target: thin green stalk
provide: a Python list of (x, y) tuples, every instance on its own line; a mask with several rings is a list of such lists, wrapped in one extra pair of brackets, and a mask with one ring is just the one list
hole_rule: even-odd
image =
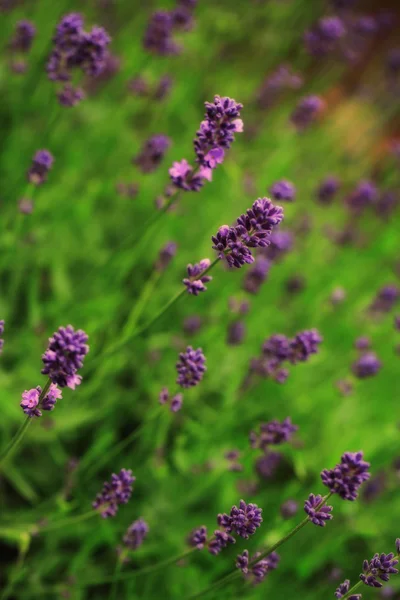
[[(41, 526), (39, 529), (40, 532), (44, 532), (53, 531), (62, 528), (66, 526), (75, 525), (82, 522), (87, 520), (95, 516), (95, 515), (99, 515), (98, 511), (93, 509), (93, 510), (87, 512), (82, 514), (76, 515), (67, 519), (59, 521), (56, 521), (47, 525)], [(37, 527), (36, 525), (32, 526), (36, 529)]]
[(110, 594), (110, 600), (117, 600), (118, 582), (118, 577), (120, 574), (122, 569), (123, 563), (123, 559), (122, 554), (121, 556), (117, 556), (117, 561), (116, 563), (114, 575), (114, 579), (112, 583)]
[[(259, 555), (254, 560), (249, 563), (249, 568), (250, 568), (269, 555), (291, 538), (306, 525), (311, 521), (308, 516), (304, 519), (285, 536)], [(239, 578), (241, 575), (241, 571), (235, 568), (235, 570), (230, 573), (199, 593), (190, 596), (187, 600), (193, 600), (202, 597), (224, 585), (228, 584)], [(331, 492), (326, 496), (325, 496), (317, 508), (322, 507), (332, 494)]]
[(21, 577), (24, 564), (25, 557), (28, 549), (29, 544), (28, 542), (28, 546), (25, 546), (20, 550), (17, 561), (11, 573), (7, 584), (1, 593), (0, 600), (7, 600), (12, 594), (15, 586), (18, 581)]
[(364, 585), (362, 581), (360, 581), (356, 584), (343, 596), (343, 600), (346, 600), (363, 585)]

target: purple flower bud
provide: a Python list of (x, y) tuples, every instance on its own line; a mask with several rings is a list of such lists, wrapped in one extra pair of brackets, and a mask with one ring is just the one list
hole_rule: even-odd
[(299, 506), (297, 501), (290, 499), (288, 499), (281, 505), (280, 510), (282, 517), (286, 520), (291, 518), (297, 514)]
[(204, 548), (207, 540), (207, 529), (205, 526), (201, 526), (201, 527), (194, 529), (191, 533), (188, 538), (188, 542), (190, 546), (195, 547), (200, 550)]
[(239, 504), (239, 509), (237, 506), (233, 506), (230, 512), (230, 515), (224, 514), (218, 516), (218, 524), (224, 528), (229, 533), (233, 532), (245, 539), (247, 539), (254, 534), (257, 528), (260, 527), (262, 520), (262, 510), (255, 504), (250, 503), (248, 504), (242, 499)]
[(243, 283), (243, 289), (252, 294), (257, 294), (259, 291), (262, 284), (267, 278), (272, 264), (270, 260), (261, 256), (256, 258), (254, 265), (247, 271), (246, 276)]
[(40, 185), (44, 183), (47, 179), (48, 172), (51, 170), (54, 160), (54, 159), (50, 152), (46, 150), (40, 150), (36, 152), (36, 153), (32, 161), (32, 164), (28, 172), (27, 177), (29, 182), (35, 185)]
[(158, 259), (156, 265), (157, 270), (162, 271), (166, 269), (169, 265), (173, 258), (175, 257), (177, 249), (177, 243), (170, 241), (163, 246), (159, 252)]
[(305, 501), (304, 508), (305, 512), (309, 515), (309, 520), (314, 524), (323, 527), (326, 525), (326, 521), (333, 518), (331, 514), (333, 507), (331, 506), (324, 505), (324, 498), (320, 495), (315, 496), (314, 494), (310, 494), (308, 500)]
[(321, 204), (330, 204), (339, 189), (340, 185), (339, 180), (333, 176), (329, 176), (323, 180), (320, 184), (317, 191), (317, 197)]
[(273, 198), (277, 201), (286, 201), (290, 202), (294, 201), (296, 193), (295, 186), (290, 182), (286, 180), (281, 180), (276, 182), (271, 186), (270, 191)]
[(61, 387), (69, 387), (73, 390), (81, 381), (81, 377), (76, 373), (82, 367), (84, 358), (89, 351), (89, 347), (86, 343), (88, 339), (87, 335), (84, 331), (80, 330), (75, 331), (71, 324), (66, 327), (60, 327), (49, 340), (49, 345), (47, 350), (42, 356), (44, 367), (41, 373), (49, 376), (53, 383), (57, 384)]
[(23, 392), (22, 396), (22, 400), (20, 404), (22, 408), (24, 413), (31, 417), (37, 416), (39, 417), (43, 415), (38, 407), (39, 401), (39, 397), (41, 392), (41, 388), (37, 387)]
[(206, 360), (201, 348), (195, 350), (190, 346), (188, 346), (185, 352), (180, 353), (178, 363), (177, 361), (176, 368), (178, 373), (177, 384), (184, 388), (189, 388), (198, 385), (202, 379), (206, 370), (205, 361)]
[(289, 360), (294, 364), (301, 362), (307, 361), (311, 355), (318, 352), (318, 346), (323, 340), (323, 339), (315, 328), (308, 331), (304, 331), (296, 335), (290, 342), (290, 351)]
[(135, 480), (131, 470), (121, 469), (120, 474), (112, 474), (110, 483), (105, 481), (102, 492), (97, 495), (95, 500), (93, 503), (93, 508), (99, 512), (103, 518), (106, 518), (115, 516), (118, 510), (119, 505), (127, 503), (132, 493), (132, 485)]
[(139, 166), (143, 173), (150, 173), (156, 170), (161, 163), (165, 155), (171, 144), (171, 139), (161, 133), (150, 137), (143, 146), (138, 156), (133, 159), (133, 163)]
[(140, 518), (130, 525), (123, 539), (123, 541), (126, 547), (132, 550), (135, 550), (141, 546), (143, 542), (149, 531), (149, 526), (144, 519)]
[(354, 362), (352, 366), (352, 370), (355, 376), (361, 379), (373, 376), (377, 374), (381, 368), (382, 364), (374, 352), (367, 352), (360, 357)]
[(291, 121), (299, 131), (303, 130), (310, 126), (324, 109), (325, 103), (320, 97), (314, 95), (305, 97), (300, 100), (297, 105), (291, 116)]
[(32, 22), (25, 20), (20, 20), (16, 25), (14, 35), (10, 43), (10, 45), (13, 51), (18, 52), (27, 53), (31, 48), (34, 38), (36, 34), (36, 28)]
[(58, 99), (60, 104), (66, 107), (73, 107), (80, 103), (85, 97), (85, 94), (82, 88), (75, 88), (70, 83), (66, 83), (57, 94)]
[[(0, 321), (0, 336), (2, 336), (4, 332), (4, 328), (5, 322), (2, 318)], [(2, 353), (4, 345), (4, 340), (0, 338), (0, 354)]]
[(211, 281), (213, 277), (203, 274), (208, 270), (210, 266), (211, 262), (207, 257), (194, 265), (190, 264), (187, 265), (187, 270), (188, 278), (183, 279), (183, 282), (187, 289), (187, 293), (197, 296), (201, 292), (208, 290), (205, 284)]
[(369, 468), (371, 465), (363, 460), (363, 451), (353, 453), (349, 452), (344, 453), (341, 458), (341, 462), (331, 470), (325, 469), (321, 472), (321, 477), (323, 484), (329, 488), (332, 493), (338, 493), (342, 499), (354, 501), (357, 498), (359, 489), (363, 482), (367, 481), (370, 477)]
[(290, 417), (287, 417), (281, 422), (275, 419), (269, 422), (260, 424), (260, 432), (257, 436), (256, 432), (251, 432), (251, 446), (254, 448), (259, 448), (267, 452), (269, 445), (280, 445), (289, 441), (294, 433), (298, 430), (298, 426), (292, 424)]
[(179, 46), (174, 41), (172, 37), (173, 29), (174, 25), (172, 12), (163, 11), (155, 11), (151, 17), (144, 36), (143, 43), (144, 48), (151, 53), (163, 56), (174, 55), (179, 53)]
[[(278, 452), (268, 452), (257, 458), (255, 464), (255, 468), (256, 472), (260, 478), (267, 480), (273, 477), (279, 466), (281, 462), (282, 458), (282, 454)], [(250, 438), (251, 440), (251, 433)]]
[(224, 531), (218, 530), (214, 530), (214, 538), (209, 542), (208, 547), (209, 552), (213, 555), (219, 554), (224, 548), (228, 546), (228, 544), (233, 544), (237, 542), (234, 537), (228, 533)]
[(245, 325), (243, 321), (234, 321), (229, 324), (228, 328), (227, 339), (227, 345), (240, 345), (243, 341), (246, 333), (246, 329)]
[(192, 166), (184, 159), (179, 162), (174, 162), (172, 167), (169, 170), (169, 174), (172, 181), (175, 186), (185, 191), (199, 191), (204, 184), (204, 177), (201, 170), (199, 172), (195, 173)]
[(257, 558), (262, 554), (259, 552), (254, 554), (250, 560), (248, 550), (244, 550), (242, 554), (238, 555), (236, 561), (236, 567), (241, 570), (245, 577), (250, 577), (255, 585), (261, 583), (269, 572), (276, 569), (278, 566), (280, 559), (279, 555), (275, 552), (272, 553), (267, 557), (257, 561)]

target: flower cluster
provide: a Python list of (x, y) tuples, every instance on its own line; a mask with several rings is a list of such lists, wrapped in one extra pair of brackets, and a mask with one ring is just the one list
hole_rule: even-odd
[(327, 486), (332, 493), (337, 493), (343, 499), (353, 501), (357, 498), (359, 489), (363, 482), (367, 481), (370, 477), (369, 469), (370, 464), (363, 460), (363, 451), (353, 453), (351, 452), (345, 452), (341, 458), (341, 462), (332, 469), (324, 469), (321, 474), (321, 478), (324, 485)]
[(260, 560), (256, 560), (261, 556), (260, 552), (255, 553), (250, 559), (248, 550), (244, 550), (242, 554), (238, 555), (236, 561), (236, 567), (241, 570), (244, 575), (252, 580), (253, 584), (258, 584), (262, 582), (270, 571), (275, 570), (278, 566), (280, 559), (279, 555), (275, 552)]
[(167, 268), (174, 257), (175, 257), (178, 245), (174, 242), (170, 241), (163, 246), (159, 252), (158, 259), (156, 263), (156, 267), (158, 271), (163, 271)]
[(49, 340), (49, 344), (46, 352), (42, 355), (42, 359), (44, 366), (41, 373), (49, 376), (52, 382), (62, 387), (68, 387), (73, 389), (81, 383), (81, 376), (77, 374), (78, 370), (82, 368), (84, 358), (89, 351), (89, 347), (87, 344), (88, 336), (84, 331), (80, 330), (75, 331), (71, 324), (66, 327), (60, 327)]
[[(4, 320), (0, 320), (0, 336), (2, 336), (4, 332), (4, 328), (5, 322)], [(4, 341), (1, 337), (0, 339), (0, 354), (2, 353), (4, 345)]]
[(349, 195), (346, 199), (346, 203), (349, 209), (354, 213), (359, 214), (367, 208), (375, 204), (378, 198), (378, 191), (375, 185), (372, 181), (366, 180), (362, 180), (356, 187)]
[(250, 366), (250, 371), (264, 377), (270, 377), (279, 383), (284, 383), (288, 377), (289, 373), (287, 369), (282, 367), (283, 363), (287, 361), (294, 365), (309, 360), (310, 356), (318, 352), (322, 338), (316, 329), (302, 331), (291, 339), (282, 334), (274, 334), (263, 343), (262, 350), (262, 354), (260, 358), (253, 359)]
[(298, 430), (298, 426), (292, 424), (290, 417), (287, 417), (281, 422), (275, 419), (269, 422), (260, 424), (260, 433), (252, 431), (250, 434), (250, 443), (252, 448), (258, 448), (267, 453), (270, 445), (280, 445), (289, 441), (294, 433)]
[(63, 90), (58, 95), (60, 103), (69, 107), (78, 103), (84, 97), (81, 89), (75, 90), (71, 84), (73, 72), (80, 69), (88, 77), (96, 77), (101, 74), (107, 63), (108, 52), (107, 48), (110, 42), (110, 38), (104, 28), (95, 26), (88, 32), (84, 31), (83, 17), (78, 13), (70, 13), (62, 18), (57, 27), (53, 41), (54, 45), (48, 60), (47, 67), (48, 78), (52, 81), (66, 84)]
[(320, 97), (313, 95), (300, 99), (290, 118), (291, 121), (299, 131), (304, 130), (312, 124), (323, 110), (325, 105), (324, 101)]
[(38, 150), (35, 154), (32, 160), (32, 164), (27, 174), (27, 178), (29, 182), (37, 186), (43, 184), (47, 179), (48, 174), (51, 169), (53, 165), (54, 159), (52, 155), (49, 151), (44, 149), (45, 150)]
[(12, 58), (11, 65), (12, 70), (17, 74), (21, 74), (25, 72), (27, 67), (27, 64), (24, 56), (29, 53), (36, 35), (36, 28), (34, 24), (27, 20), (21, 20), (16, 24), (13, 36), (10, 41), (9, 46)]
[(195, 547), (200, 550), (203, 549), (207, 541), (207, 527), (201, 526), (192, 531), (188, 537), (188, 544), (193, 547)]
[(62, 393), (56, 384), (52, 383), (44, 394), (42, 392), (42, 388), (38, 386), (27, 391), (25, 390), (22, 395), (22, 399), (20, 405), (24, 413), (30, 417), (41, 417), (42, 413), (41, 410), (50, 411), (54, 409), (57, 399), (62, 399)]
[(205, 361), (206, 360), (201, 348), (195, 350), (190, 346), (188, 346), (185, 352), (180, 353), (178, 362), (176, 364), (176, 368), (178, 373), (177, 382), (178, 385), (184, 388), (189, 388), (198, 385), (202, 379), (206, 370)]
[(296, 191), (295, 186), (289, 181), (283, 179), (276, 182), (271, 186), (270, 191), (271, 195), (275, 201), (286, 201), (291, 202), (295, 199)]
[(228, 544), (232, 544), (236, 542), (235, 538), (232, 533), (247, 540), (256, 530), (262, 524), (262, 510), (255, 504), (249, 503), (248, 505), (244, 500), (240, 500), (239, 507), (233, 506), (229, 515), (225, 513), (218, 515), (217, 520), (220, 529), (214, 531), (214, 535), (208, 544), (208, 549), (211, 554), (216, 555), (220, 553)]
[(397, 556), (393, 553), (386, 554), (382, 553), (380, 554), (376, 553), (370, 561), (365, 560), (363, 564), (363, 572), (360, 576), (361, 581), (366, 585), (371, 587), (378, 588), (382, 587), (382, 583), (378, 582), (378, 577), (381, 581), (385, 582), (389, 581), (390, 575), (399, 573), (396, 567), (399, 561)]
[(384, 285), (381, 289), (379, 289), (374, 299), (369, 308), (370, 311), (376, 313), (387, 313), (391, 311), (396, 304), (400, 299), (400, 288), (395, 284)]
[(262, 284), (267, 280), (268, 276), (272, 263), (269, 259), (262, 256), (257, 257), (253, 266), (247, 271), (246, 276), (243, 282), (243, 288), (249, 293), (254, 294), (258, 293)]
[(131, 470), (121, 469), (120, 474), (112, 474), (110, 483), (105, 481), (102, 492), (97, 495), (95, 500), (92, 505), (94, 509), (98, 511), (103, 518), (114, 517), (118, 510), (119, 504), (126, 504), (129, 500), (132, 493), (132, 485), (135, 480)]
[(274, 227), (280, 224), (283, 218), (283, 209), (279, 206), (274, 205), (269, 198), (259, 198), (254, 202), (252, 207), (239, 217), (233, 227), (226, 225), (221, 226), (216, 235), (212, 236), (213, 248), (217, 251), (219, 258), (225, 258), (229, 266), (239, 268), (246, 264), (250, 264), (254, 262), (254, 257), (251, 251), (254, 248), (267, 247), (270, 243), (269, 238)]
[(321, 182), (317, 190), (317, 198), (321, 204), (327, 204), (331, 203), (334, 197), (338, 191), (340, 187), (340, 183), (338, 179), (334, 176), (328, 176)]
[(131, 550), (135, 550), (141, 546), (143, 542), (149, 531), (149, 527), (147, 523), (143, 518), (139, 518), (132, 523), (128, 528), (123, 538), (123, 542), (125, 546)]
[(326, 521), (330, 520), (334, 517), (330, 514), (334, 507), (324, 504), (325, 500), (321, 495), (315, 495), (311, 493), (308, 498), (305, 502), (304, 507), (305, 512), (309, 516), (309, 520), (314, 524), (318, 526), (324, 527), (326, 525)]
[(150, 137), (145, 143), (139, 154), (131, 161), (135, 164), (138, 165), (143, 173), (150, 173), (156, 170), (158, 166), (159, 166), (171, 144), (170, 138), (162, 134), (157, 134)]
[(145, 33), (143, 41), (144, 48), (151, 53), (166, 56), (179, 54), (181, 47), (173, 40), (173, 35), (176, 30), (189, 31), (193, 26), (193, 10), (195, 6), (194, 2), (190, 3), (184, 0), (178, 0), (177, 5), (172, 11), (157, 11), (152, 14)]
[(194, 265), (190, 264), (187, 265), (187, 273), (188, 277), (182, 280), (187, 289), (187, 293), (197, 296), (201, 292), (208, 290), (205, 284), (211, 281), (212, 277), (204, 273), (209, 269), (211, 262), (207, 257)]
[[(350, 580), (346, 579), (344, 582), (339, 585), (335, 592), (335, 596), (338, 600), (342, 598), (349, 592), (350, 588)], [(361, 594), (356, 594), (348, 597), (348, 600), (360, 600), (361, 598)]]
[(297, 89), (301, 87), (303, 83), (302, 77), (292, 72), (289, 67), (285, 65), (281, 65), (270, 75), (265, 80), (262, 84), (257, 94), (257, 103), (259, 108), (266, 109), (272, 106), (278, 99), (283, 91), (293, 89)]
[(183, 401), (183, 394), (179, 393), (172, 396), (170, 394), (168, 388), (164, 387), (161, 391), (159, 395), (159, 403), (162, 405), (169, 403), (170, 409), (173, 412), (177, 412), (181, 409)]
[(206, 110), (205, 119), (201, 122), (194, 141), (197, 166), (195, 170), (185, 159), (179, 162), (175, 162), (169, 172), (172, 181), (176, 187), (188, 191), (199, 191), (205, 180), (212, 181), (212, 170), (222, 163), (225, 155), (225, 151), (229, 149), (234, 140), (234, 134), (243, 131), (243, 122), (239, 117), (243, 105), (228, 97), (223, 97), (216, 95), (213, 103), (209, 102), (205, 103)]
[(374, 352), (365, 352), (354, 362), (352, 366), (352, 370), (354, 374), (357, 378), (362, 379), (373, 376), (377, 374), (381, 368), (382, 364)]
[(321, 18), (314, 27), (306, 32), (304, 37), (306, 46), (310, 54), (319, 57), (329, 54), (337, 49), (338, 43), (345, 34), (345, 29), (343, 21), (337, 16)]

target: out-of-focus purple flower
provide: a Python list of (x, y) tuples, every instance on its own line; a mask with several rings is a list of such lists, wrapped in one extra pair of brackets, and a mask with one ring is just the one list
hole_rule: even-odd
[(132, 493), (132, 485), (136, 478), (132, 474), (132, 470), (121, 469), (120, 474), (112, 474), (110, 483), (105, 481), (102, 492), (97, 495), (95, 500), (92, 505), (94, 509), (98, 511), (104, 519), (106, 518), (115, 516), (118, 510), (119, 504), (126, 504), (129, 500)]
[(237, 299), (234, 297), (230, 297), (228, 300), (228, 305), (229, 309), (232, 313), (240, 315), (244, 315), (248, 313), (250, 309), (250, 303), (246, 300), (241, 300)]
[(204, 184), (205, 177), (201, 168), (197, 173), (193, 168), (184, 158), (179, 162), (174, 162), (172, 167), (169, 170), (169, 174), (172, 181), (175, 186), (185, 191), (199, 191)]
[(54, 159), (51, 153), (47, 150), (38, 150), (34, 156), (32, 160), (32, 164), (27, 174), (28, 181), (35, 185), (41, 185), (47, 180), (47, 176), (53, 165)]
[(337, 16), (321, 18), (314, 27), (306, 32), (304, 38), (306, 46), (310, 54), (319, 57), (321, 57), (333, 52), (337, 49), (337, 45), (346, 32), (343, 21)]
[(355, 376), (361, 379), (373, 376), (377, 374), (382, 367), (382, 363), (374, 352), (367, 352), (361, 356), (354, 362), (352, 366), (352, 370)]
[(378, 197), (378, 191), (374, 183), (370, 181), (365, 180), (360, 182), (352, 193), (347, 197), (346, 202), (347, 206), (354, 212), (358, 213), (371, 206), (377, 201)]
[(164, 11), (157, 11), (152, 14), (150, 19), (144, 36), (143, 43), (144, 48), (151, 53), (163, 56), (174, 55), (178, 54), (180, 50), (179, 46), (175, 42), (172, 37), (174, 25), (173, 16), (172, 12)]
[(378, 28), (376, 20), (372, 16), (368, 15), (360, 15), (354, 22), (352, 26), (353, 31), (358, 34), (362, 36), (368, 36), (372, 35), (376, 33)]
[(271, 107), (278, 99), (282, 92), (289, 89), (297, 89), (301, 87), (303, 83), (303, 79), (299, 75), (292, 72), (289, 67), (285, 65), (281, 65), (270, 75), (263, 82), (257, 94), (257, 103), (260, 109), (265, 109)]
[(397, 76), (400, 72), (400, 48), (394, 48), (390, 50), (386, 60), (387, 68), (390, 74), (393, 75)]
[(296, 515), (298, 511), (299, 507), (299, 505), (297, 501), (290, 499), (288, 499), (282, 504), (280, 508), (280, 512), (283, 518), (285, 519), (289, 519)]
[(208, 290), (205, 284), (211, 281), (212, 277), (204, 273), (210, 268), (211, 262), (208, 258), (200, 260), (202, 261), (193, 265), (188, 263), (187, 267), (187, 271), (188, 277), (182, 280), (187, 289), (187, 293), (197, 296), (201, 292)]
[(162, 134), (157, 134), (152, 136), (146, 141), (138, 155), (133, 159), (133, 163), (139, 167), (143, 173), (150, 173), (156, 170), (162, 161), (171, 144), (171, 139)]
[(336, 177), (332, 176), (328, 176), (321, 182), (317, 190), (317, 198), (321, 204), (329, 204), (333, 199), (340, 187), (340, 182)]
[(141, 546), (143, 542), (149, 531), (149, 527), (147, 523), (143, 518), (138, 518), (140, 519), (134, 521), (128, 528), (123, 538), (123, 541), (126, 547), (132, 550), (135, 550)]
[(228, 516), (226, 513), (218, 515), (218, 524), (224, 528), (227, 533), (235, 533), (241, 537), (247, 539), (254, 534), (256, 530), (262, 524), (262, 510), (255, 504), (251, 503), (247, 504), (244, 500), (240, 500), (239, 507), (235, 505), (232, 508)]
[(269, 245), (269, 238), (274, 227), (280, 224), (283, 218), (283, 209), (279, 206), (274, 205), (269, 198), (259, 198), (253, 204), (253, 206), (237, 219), (236, 224), (232, 227), (225, 225), (220, 228), (215, 236), (212, 237), (213, 247), (221, 258), (225, 258), (229, 266), (239, 268), (245, 264), (250, 264), (255, 261), (250, 248), (265, 247)]
[(188, 8), (182, 5), (179, 5), (172, 11), (171, 16), (172, 14), (173, 27), (178, 30), (189, 31), (193, 28), (194, 20), (193, 14), (191, 12)]
[(370, 479), (364, 486), (362, 496), (363, 500), (367, 502), (371, 502), (375, 500), (382, 494), (385, 488), (386, 482), (386, 476), (384, 472), (380, 472), (375, 476)]
[(169, 265), (173, 258), (175, 257), (177, 249), (177, 243), (170, 241), (163, 246), (159, 252), (158, 259), (156, 265), (157, 270), (162, 271), (166, 269)]
[(149, 95), (150, 89), (149, 85), (143, 76), (139, 75), (130, 80), (128, 83), (128, 90), (133, 94), (139, 96), (145, 96)]
[(207, 527), (201, 526), (191, 531), (188, 540), (188, 544), (193, 547), (195, 547), (200, 550), (203, 549), (207, 541)]
[(59, 99), (60, 104), (66, 107), (73, 107), (80, 103), (84, 98), (85, 94), (82, 88), (77, 88), (68, 83), (66, 83), (57, 93), (58, 101)]
[(285, 288), (286, 292), (290, 295), (298, 294), (304, 290), (306, 286), (306, 282), (305, 277), (299, 274), (295, 274), (287, 279), (285, 282)]
[(160, 392), (159, 397), (159, 402), (163, 405), (169, 403), (169, 405), (171, 412), (178, 412), (182, 408), (183, 400), (183, 396), (180, 392), (172, 396), (170, 394), (168, 388), (164, 387)]
[(267, 278), (272, 264), (270, 260), (262, 256), (258, 256), (253, 266), (247, 271), (246, 276), (243, 282), (243, 289), (252, 294), (257, 294), (259, 291), (261, 286)]
[(84, 331), (80, 330), (75, 331), (71, 324), (66, 327), (60, 327), (49, 340), (49, 344), (46, 352), (42, 355), (42, 359), (44, 366), (41, 373), (49, 376), (52, 382), (62, 387), (69, 387), (73, 390), (81, 381), (81, 377), (76, 373), (83, 365), (83, 361), (90, 348), (86, 343), (89, 338)]
[(295, 185), (289, 181), (284, 179), (274, 183), (271, 187), (270, 192), (274, 200), (281, 201), (287, 201), (289, 202), (294, 201), (296, 193)]
[(234, 537), (225, 531), (215, 530), (214, 533), (214, 538), (209, 542), (208, 547), (209, 552), (213, 555), (219, 554), (224, 548), (228, 546), (228, 544), (233, 544), (237, 542)]
[[(4, 328), (5, 322), (2, 318), (0, 321), (0, 336), (2, 336), (4, 332)], [(0, 354), (2, 353), (4, 345), (4, 341), (1, 337), (0, 339)]]
[(388, 190), (382, 193), (378, 201), (375, 205), (375, 211), (378, 217), (384, 220), (387, 220), (397, 208), (399, 205), (399, 196), (394, 191)]
[(116, 185), (116, 190), (118, 194), (124, 197), (131, 198), (132, 198), (136, 197), (139, 191), (139, 186), (137, 183), (133, 182), (126, 183), (122, 182), (118, 182)]
[(236, 567), (242, 571), (246, 578), (250, 577), (254, 585), (261, 583), (269, 572), (276, 569), (278, 566), (280, 560), (279, 556), (275, 551), (268, 556), (258, 561), (256, 560), (262, 554), (259, 552), (255, 553), (250, 559), (248, 550), (244, 550), (242, 554), (238, 555), (236, 561)]
[(227, 344), (232, 345), (239, 345), (243, 342), (246, 332), (246, 327), (243, 321), (236, 320), (232, 322), (228, 325), (227, 340)]
[(325, 103), (323, 99), (315, 95), (312, 95), (301, 98), (291, 115), (290, 119), (291, 121), (299, 131), (306, 129), (314, 122), (324, 109)]
[[(350, 588), (350, 580), (346, 579), (344, 582), (339, 585), (335, 592), (335, 596), (338, 600), (342, 598), (346, 595)], [(360, 600), (361, 598), (361, 594), (355, 594), (357, 595), (352, 595), (347, 599), (350, 600)]]
[(326, 525), (326, 521), (331, 519), (334, 517), (330, 514), (334, 508), (328, 505), (324, 505), (324, 498), (320, 495), (310, 494), (308, 499), (305, 501), (304, 508), (305, 512), (309, 515), (309, 520), (314, 524), (323, 527)]
[(184, 332), (188, 335), (194, 335), (201, 327), (203, 322), (201, 317), (198, 315), (192, 315), (185, 318), (183, 325)]
[(177, 361), (176, 368), (178, 373), (177, 384), (184, 388), (189, 388), (198, 385), (202, 379), (206, 370), (205, 361), (206, 360), (201, 348), (195, 350), (190, 346), (188, 346), (185, 352), (180, 353), (178, 363)]
[(399, 561), (397, 556), (393, 553), (386, 554), (382, 553), (380, 554), (376, 553), (370, 561), (364, 560), (363, 567), (363, 572), (360, 576), (360, 580), (366, 585), (371, 587), (378, 588), (382, 587), (382, 583), (378, 582), (378, 577), (381, 581), (385, 582), (389, 581), (391, 575), (399, 572), (396, 566)]
[(349, 452), (344, 453), (341, 458), (341, 462), (332, 469), (324, 469), (321, 473), (321, 478), (324, 485), (327, 486), (332, 493), (337, 493), (343, 499), (353, 501), (357, 498), (359, 489), (363, 482), (367, 481), (370, 477), (369, 469), (370, 464), (363, 460), (363, 451), (353, 453)]
[[(396, 315), (394, 319), (394, 325), (395, 329), (399, 330), (400, 332), (400, 315)], [(2, 333), (1, 329), (0, 331), (0, 335)]]
[(173, 79), (168, 75), (163, 75), (159, 80), (155, 88), (154, 93), (154, 98), (159, 101), (163, 100), (168, 97), (171, 91), (173, 83)]
[(393, 284), (384, 286), (378, 291), (375, 298), (370, 306), (370, 310), (376, 312), (387, 313), (393, 308), (400, 298), (400, 289), (397, 285)]
[(31, 22), (27, 20), (22, 20), (17, 23), (15, 29), (14, 34), (11, 40), (10, 45), (13, 51), (18, 52), (27, 53), (31, 48), (34, 38), (36, 34), (36, 29), (35, 25)]
[(362, 336), (358, 338), (357, 338), (354, 343), (354, 347), (358, 350), (364, 351), (370, 349), (371, 345), (371, 341), (370, 340), (367, 336)]
[(287, 417), (281, 422), (276, 419), (266, 423), (262, 423), (260, 426), (260, 431), (257, 435), (253, 430), (250, 434), (250, 442), (252, 448), (258, 448), (266, 452), (270, 445), (279, 445), (290, 441), (293, 434), (298, 430), (298, 426), (293, 424), (290, 417)]
[(330, 298), (330, 302), (335, 306), (342, 303), (346, 298), (346, 293), (345, 289), (341, 287), (336, 287), (332, 292)]
[(293, 245), (293, 236), (291, 232), (287, 231), (278, 230), (272, 232), (270, 238), (269, 237), (270, 245), (266, 248), (262, 250), (263, 255), (271, 260), (276, 261), (282, 258), (286, 253), (290, 251)]
[(240, 472), (243, 470), (243, 466), (239, 461), (241, 454), (239, 450), (231, 450), (224, 453), (224, 457), (228, 462), (228, 470), (232, 472)]
[(255, 465), (255, 469), (260, 478), (268, 480), (273, 477), (281, 462), (282, 458), (282, 454), (278, 452), (268, 452), (257, 458)]
[(311, 355), (317, 353), (319, 349), (319, 344), (324, 340), (316, 329), (304, 331), (296, 335), (290, 342), (290, 350), (289, 359), (292, 364), (296, 364), (298, 362), (303, 362), (308, 360)]

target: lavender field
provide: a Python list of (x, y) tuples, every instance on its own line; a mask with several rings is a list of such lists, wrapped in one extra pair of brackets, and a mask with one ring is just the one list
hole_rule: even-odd
[(400, 600), (400, 383), (400, 4), (392, 0), (0, 0), (0, 214), (0, 600), (44, 598), (80, 600), (155, 599)]

